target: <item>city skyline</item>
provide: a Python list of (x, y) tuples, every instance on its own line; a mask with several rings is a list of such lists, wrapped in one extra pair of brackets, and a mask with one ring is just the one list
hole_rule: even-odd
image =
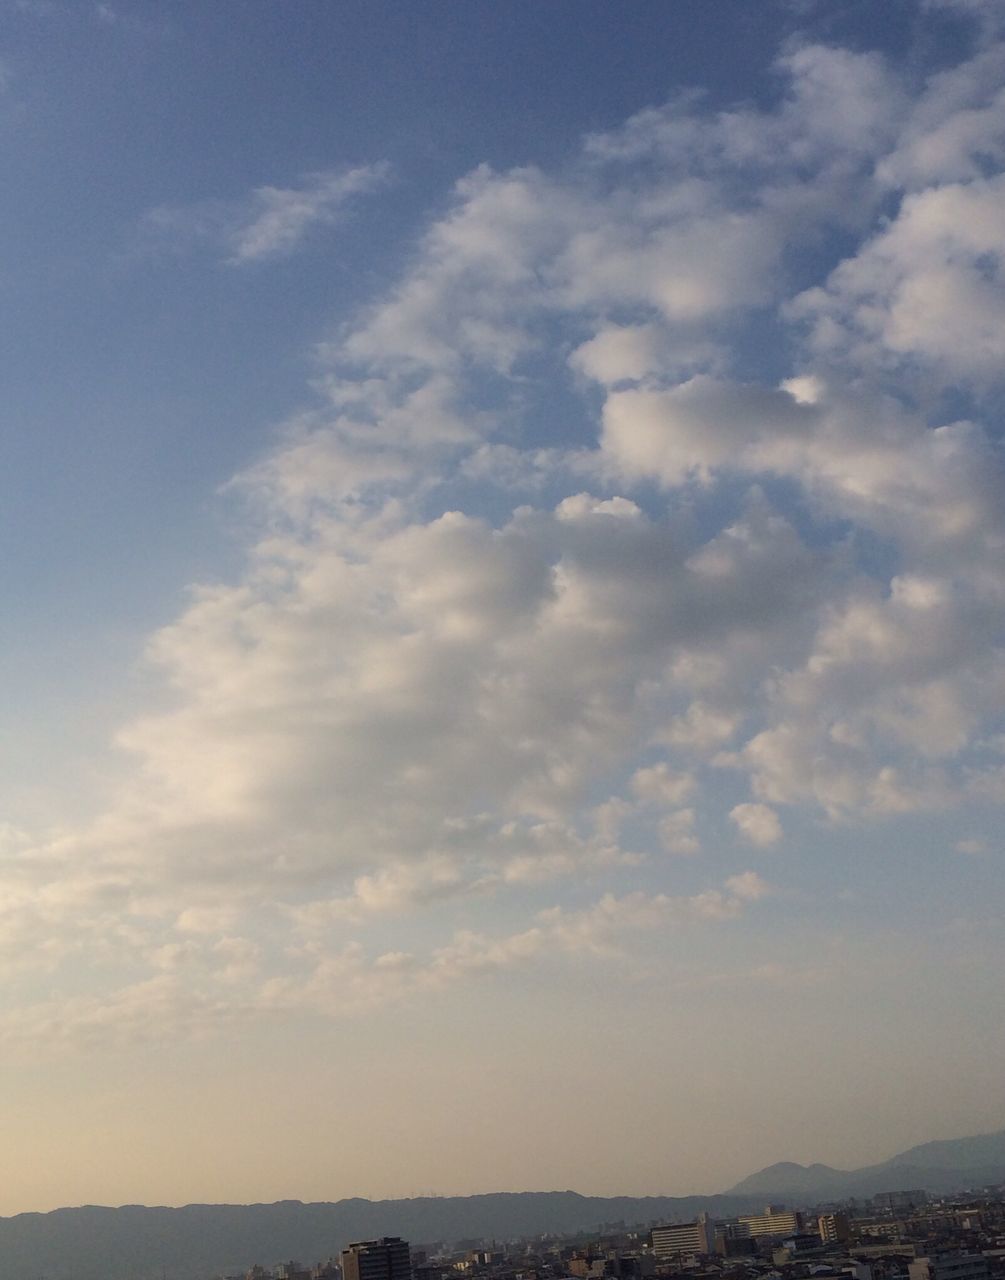
[[(917, 1189), (860, 1199), (838, 1211), (790, 1213), (775, 1206), (762, 1213), (745, 1214), (718, 1202), (715, 1213), (667, 1225), (662, 1215), (689, 1202), (648, 1200), (591, 1201), (561, 1193), (520, 1197), (515, 1214), (506, 1195), (483, 1198), (476, 1208), (464, 1202), (395, 1202), (385, 1206), (353, 1205), (190, 1206), (186, 1209), (69, 1210), (56, 1215), (30, 1215), (32, 1221), (0, 1219), (0, 1261), (13, 1272), (44, 1266), (54, 1280), (101, 1276), (102, 1280), (154, 1280), (169, 1274), (180, 1280), (294, 1280), (356, 1280), (363, 1272), (378, 1280), (446, 1280), (459, 1274), (498, 1280), (560, 1280), (634, 1280), (701, 1275), (740, 1280), (781, 1275), (786, 1280), (874, 1280), (994, 1280), (1002, 1274), (1001, 1228), (1005, 1223), (1001, 1186), (934, 1197)], [(420, 1245), (395, 1235), (347, 1243), (362, 1214), (383, 1209), (385, 1224), (401, 1213), (424, 1234)], [(613, 1221), (595, 1216), (606, 1211), (626, 1215)], [(279, 1254), (279, 1264), (261, 1263)]]
[(922, 1142), (1001, 1129), (1005, 780), (1005, 291), (1005, 5), (998, 0), (706, 0), (431, 2), (1, 0), (0, 140), (7, 162), (5, 521), (4, 733), (0, 739), (0, 1051), (5, 1059), (0, 1214), (86, 1203), (309, 1200), (570, 1187), (593, 1194), (708, 1194), (776, 1160), (860, 1167)]

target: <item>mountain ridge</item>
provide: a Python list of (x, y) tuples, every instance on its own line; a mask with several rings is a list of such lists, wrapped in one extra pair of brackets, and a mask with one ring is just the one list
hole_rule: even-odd
[(570, 1191), (489, 1193), (465, 1197), (431, 1197), (378, 1201), (351, 1198), (334, 1202), (283, 1201), (254, 1205), (192, 1204), (175, 1208), (134, 1205), (65, 1207), (45, 1213), (28, 1213), (0, 1219), (0, 1276), (44, 1274), (48, 1280), (159, 1280), (165, 1272), (173, 1280), (206, 1280), (219, 1272), (242, 1272), (255, 1262), (272, 1263), (290, 1257), (312, 1262), (336, 1254), (351, 1240), (401, 1234), (414, 1245), (439, 1240), (511, 1238), (549, 1233), (594, 1232), (605, 1223), (662, 1221), (671, 1218), (692, 1218), (702, 1211), (726, 1215), (751, 1209), (756, 1204), (747, 1197), (723, 1195), (683, 1197), (589, 1197)]
[(702, 1196), (595, 1197), (572, 1191), (486, 1193), (454, 1197), (421, 1197), (376, 1201), (353, 1197), (332, 1202), (288, 1200), (247, 1205), (193, 1204), (177, 1207), (132, 1205), (67, 1207), (0, 1218), (0, 1276), (44, 1274), (50, 1280), (158, 1280), (165, 1273), (173, 1280), (205, 1280), (221, 1272), (241, 1272), (253, 1263), (295, 1258), (311, 1262), (339, 1252), (350, 1240), (400, 1234), (413, 1243), (596, 1232), (608, 1223), (638, 1224), (691, 1219), (701, 1212), (721, 1217), (760, 1210), (767, 1201), (784, 1200), (796, 1206), (915, 1188), (938, 1193), (1005, 1181), (1005, 1131), (921, 1144), (878, 1164), (845, 1171), (818, 1163), (807, 1166), (783, 1161), (752, 1174), (726, 1193)]
[(770, 1196), (821, 1200), (866, 1197), (893, 1190), (918, 1189), (937, 1194), (1005, 1181), (1005, 1129), (958, 1139), (936, 1140), (920, 1144), (879, 1163), (845, 1171), (817, 1163), (806, 1166), (785, 1160), (768, 1166), (742, 1180), (729, 1190), (729, 1194)]

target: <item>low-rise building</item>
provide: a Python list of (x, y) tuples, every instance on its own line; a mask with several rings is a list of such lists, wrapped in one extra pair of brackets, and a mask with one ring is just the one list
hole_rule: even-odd
[(967, 1254), (952, 1252), (920, 1257), (910, 1263), (908, 1269), (910, 1280), (988, 1280), (988, 1261), (981, 1253)]

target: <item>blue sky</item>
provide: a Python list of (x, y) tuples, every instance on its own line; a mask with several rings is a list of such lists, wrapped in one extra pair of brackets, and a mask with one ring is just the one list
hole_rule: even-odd
[[(1005, 797), (1001, 408), (1005, 36), (997, 0), (867, 3), (249, 3), (101, 4), (16, 0), (2, 10), (0, 140), (7, 161), (4, 368), (4, 705), (0, 936), (9, 1141), (6, 1212), (85, 1202), (234, 1200), (569, 1186), (597, 1193), (717, 1190), (775, 1158), (864, 1164), (918, 1141), (1001, 1127), (1001, 804)], [(375, 1131), (398, 1144), (394, 1168), (381, 1159)], [(548, 1139), (528, 1172), (526, 1132)], [(333, 1173), (332, 1144), (353, 1158)]]

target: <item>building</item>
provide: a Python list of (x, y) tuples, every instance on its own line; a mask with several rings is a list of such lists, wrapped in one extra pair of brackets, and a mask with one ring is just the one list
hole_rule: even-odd
[(765, 1213), (758, 1215), (741, 1215), (738, 1219), (734, 1230), (737, 1236), (746, 1236), (750, 1238), (783, 1238), (801, 1234), (803, 1225), (802, 1214), (796, 1211), (786, 1211), (780, 1206), (767, 1206)]
[(850, 1223), (847, 1214), (837, 1212), (819, 1215), (817, 1222), (820, 1239), (826, 1244), (846, 1243), (850, 1238)]
[(748, 1236), (738, 1236), (735, 1232), (735, 1224), (727, 1223), (717, 1227), (715, 1234), (715, 1252), (725, 1258), (748, 1257), (756, 1253), (756, 1241)]
[(688, 1223), (668, 1225), (652, 1229), (650, 1239), (653, 1250), (657, 1257), (663, 1259), (675, 1257), (679, 1255), (708, 1254), (714, 1251), (714, 1228), (707, 1214), (701, 1214), (697, 1220)]
[(606, 1275), (614, 1277), (618, 1280), (643, 1280), (654, 1275), (656, 1263), (651, 1254), (645, 1255), (623, 1254), (615, 1253), (614, 1257), (607, 1262)]
[(911, 1209), (923, 1206), (929, 1201), (928, 1193), (922, 1189), (910, 1189), (912, 1190), (895, 1191), (876, 1194), (872, 1198), (872, 1205), (879, 1209), (895, 1210), (900, 1209)]
[(578, 1252), (567, 1261), (565, 1269), (568, 1275), (576, 1277), (580, 1280), (584, 1280), (588, 1277), (596, 1277), (605, 1275), (605, 1260), (595, 1253), (588, 1251), (584, 1253)]
[(956, 1252), (924, 1256), (910, 1263), (908, 1269), (910, 1280), (988, 1280), (989, 1271), (987, 1259), (981, 1254), (964, 1254)]
[(849, 1244), (848, 1251), (853, 1258), (870, 1260), (897, 1259), (916, 1259), (925, 1255), (928, 1246), (924, 1243), (908, 1241), (875, 1243)]
[(781, 1246), (775, 1248), (772, 1256), (775, 1264), (781, 1265), (822, 1255), (827, 1248), (816, 1233), (804, 1233), (787, 1238), (781, 1242)]
[(383, 1237), (376, 1240), (351, 1243), (341, 1254), (341, 1261), (343, 1280), (412, 1280), (409, 1246), (407, 1242), (397, 1237)]

